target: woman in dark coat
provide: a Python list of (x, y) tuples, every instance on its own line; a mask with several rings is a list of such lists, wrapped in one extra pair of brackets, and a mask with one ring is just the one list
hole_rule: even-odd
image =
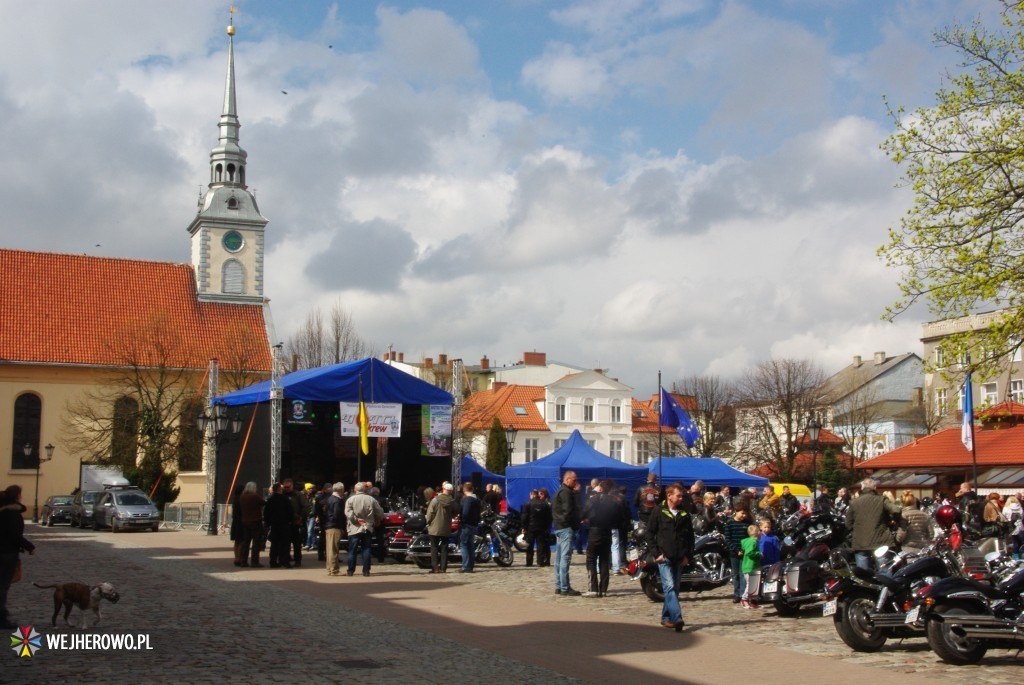
[(14, 629), (19, 626), (10, 616), (7, 610), (7, 597), (19, 559), (20, 551), (27, 551), (30, 555), (34, 553), (35, 546), (24, 537), (24, 520), (22, 515), (26, 509), (21, 503), (22, 489), (17, 485), (11, 485), (0, 494), (0, 629)]

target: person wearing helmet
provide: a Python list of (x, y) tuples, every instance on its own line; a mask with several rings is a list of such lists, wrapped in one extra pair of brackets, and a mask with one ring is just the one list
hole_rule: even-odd
[(876, 548), (892, 544), (893, 540), (889, 526), (890, 518), (899, 516), (902, 508), (894, 502), (877, 494), (875, 481), (871, 478), (865, 478), (861, 483), (861, 495), (851, 503), (846, 516), (846, 527), (853, 532), (851, 548), (855, 555), (857, 565), (867, 570), (872, 570), (874, 558), (872, 553)]

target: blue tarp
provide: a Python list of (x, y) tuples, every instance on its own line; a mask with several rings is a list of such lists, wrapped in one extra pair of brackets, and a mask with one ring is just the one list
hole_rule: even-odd
[(679, 481), (688, 486), (698, 479), (704, 481), (705, 486), (714, 488), (724, 486), (743, 488), (750, 487), (762, 487), (769, 484), (769, 479), (748, 474), (730, 466), (720, 459), (716, 458), (674, 457), (658, 457), (651, 461), (646, 469), (650, 472), (660, 474), (659, 482), (664, 485)]
[[(308, 401), (359, 402), (361, 385), (362, 398), (366, 403), (374, 402), (412, 404), (452, 404), (453, 399), (451, 394), (429, 383), (416, 378), (375, 358), (366, 359), (293, 372), (282, 376), (279, 381), (286, 399), (299, 399)], [(264, 381), (217, 398), (230, 406), (269, 402), (271, 381)]]
[(493, 484), (500, 485), (504, 491), (506, 483), (506, 477), (490, 472), (475, 459), (470, 454), (462, 456), (460, 469), (462, 483), (472, 481), (472, 474), (477, 472), (481, 473), (481, 481), (484, 485)]
[(628, 465), (605, 455), (589, 446), (578, 430), (574, 430), (567, 442), (557, 450), (544, 458), (526, 464), (509, 466), (506, 470), (506, 495), (509, 508), (519, 509), (529, 498), (529, 490), (544, 487), (548, 489), (552, 497), (560, 486), (563, 473), (569, 470), (576, 471), (582, 491), (592, 478), (611, 479), (618, 485), (626, 486), (631, 502), (633, 493), (645, 482), (647, 471), (645, 467)]

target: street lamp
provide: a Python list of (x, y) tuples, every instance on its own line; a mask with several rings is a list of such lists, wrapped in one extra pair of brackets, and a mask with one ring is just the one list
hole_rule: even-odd
[[(41, 454), (37, 459), (35, 483), (35, 489), (33, 513), (32, 523), (38, 523), (39, 519), (39, 508), (38, 501), (40, 472), (41, 462), (44, 460)], [(45, 461), (52, 459), (53, 452), (55, 448), (52, 444), (47, 444), (45, 447), (46, 456)], [(23, 449), (25, 457), (31, 457), (33, 449), (31, 443), (26, 443)]]
[(504, 430), (507, 444), (508, 454), (508, 464), (511, 464), (515, 441), (518, 430), (513, 425), (509, 425)]
[[(226, 402), (219, 401), (208, 407), (209, 413), (201, 414), (196, 417), (196, 426), (213, 450), (213, 456), (211, 462), (212, 494), (211, 498), (208, 531), (208, 535), (218, 535), (217, 496), (217, 466), (219, 447), (228, 438), (227, 431), (230, 426), (231, 435), (237, 435), (241, 429), (241, 419), (236, 415), (228, 416)], [(208, 436), (207, 427), (212, 429)]]
[(817, 494), (816, 471), (816, 456), (821, 428), (821, 424), (816, 415), (810, 418), (807, 426), (807, 430), (812, 442), (812, 495), (811, 510), (813, 511), (816, 502)]

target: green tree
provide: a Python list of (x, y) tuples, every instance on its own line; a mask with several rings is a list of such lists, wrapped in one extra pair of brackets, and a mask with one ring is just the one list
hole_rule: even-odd
[(914, 192), (914, 203), (897, 228), (890, 229), (889, 240), (877, 251), (887, 264), (900, 270), (901, 299), (886, 309), (885, 318), (892, 319), (922, 299), (937, 318), (958, 318), (981, 308), (1005, 310), (988, 330), (952, 334), (940, 344), (948, 359), (956, 359), (972, 348), (975, 370), (995, 372), (998, 361), (1020, 344), (1024, 325), (1024, 193), (1024, 13), (1024, 2), (1000, 0), (1002, 21), (999, 29), (986, 28), (978, 19), (969, 26), (954, 25), (936, 33), (936, 42), (959, 53), (961, 71), (936, 92), (937, 105), (909, 112), (886, 103), (897, 128), (881, 147), (903, 170), (903, 183)]
[(835, 453), (834, 449), (827, 449), (822, 456), (817, 474), (817, 480), (819, 485), (827, 486), (831, 493), (835, 493), (839, 488), (847, 484), (849, 477), (849, 472), (840, 465)]
[(510, 462), (510, 457), (504, 429), (498, 417), (494, 417), (488, 434), (486, 458), (485, 457), (486, 468), (495, 474), (504, 475), (506, 467)]

